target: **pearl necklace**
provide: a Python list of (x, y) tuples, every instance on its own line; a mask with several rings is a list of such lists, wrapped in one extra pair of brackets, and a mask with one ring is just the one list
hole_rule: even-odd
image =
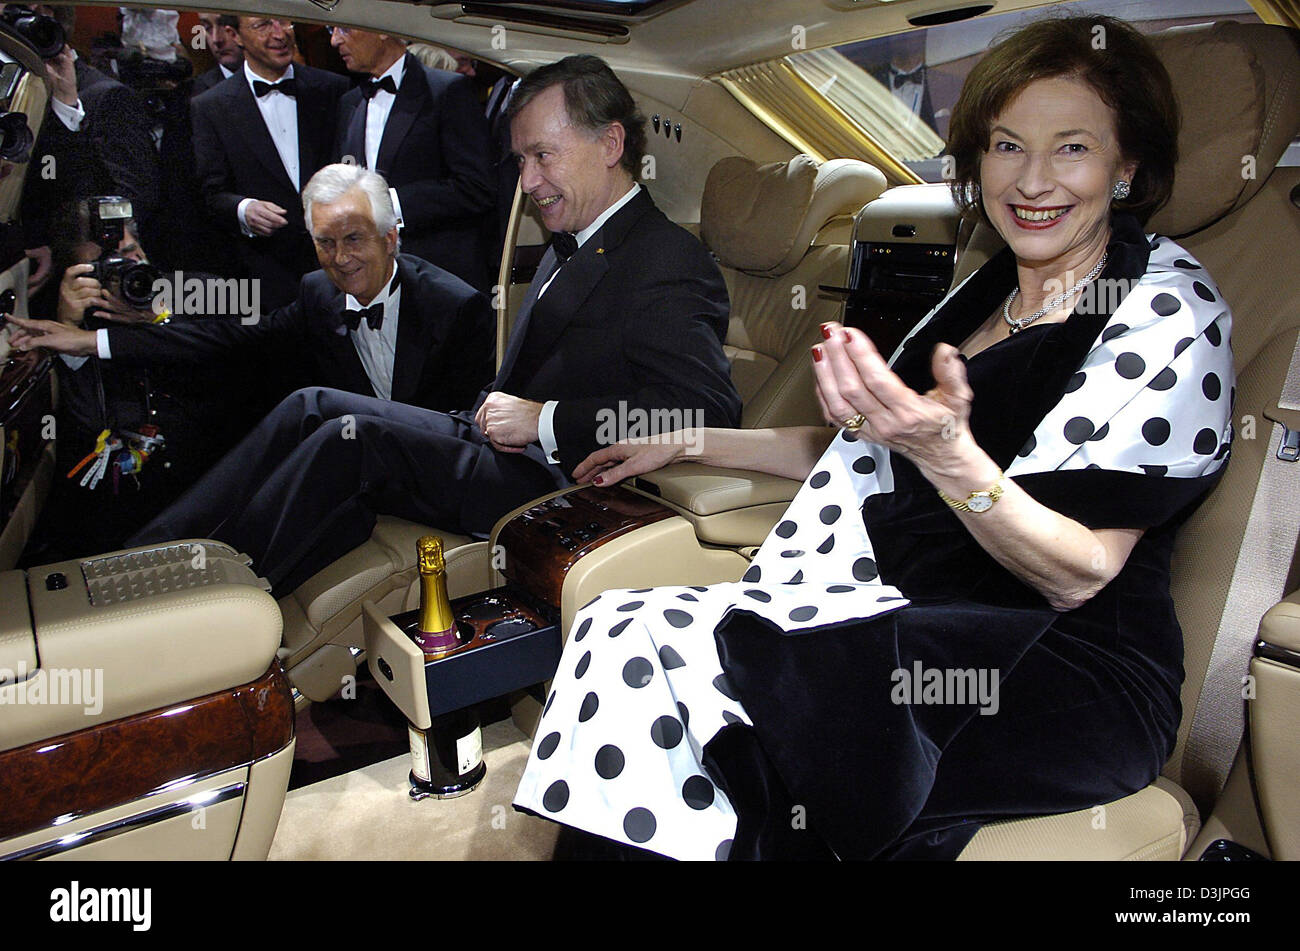
[(1008, 296), (1002, 309), (1005, 322), (1009, 325), (1011, 334), (1015, 334), (1043, 316), (1059, 307), (1100, 274), (1108, 259), (1108, 252), (1104, 252), (1094, 268), (1083, 278), (1067, 291), (1048, 300), (1044, 307), (1027, 317), (1011, 318), (1010, 309), (1020, 290), (1019, 286), (1015, 287)]

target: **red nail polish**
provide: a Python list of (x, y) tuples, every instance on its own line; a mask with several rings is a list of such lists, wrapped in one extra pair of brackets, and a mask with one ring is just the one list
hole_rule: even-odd
[(598, 486), (603, 485), (603, 476), (598, 475), (593, 478), (593, 483)]
[(812, 349), (812, 354), (814, 362), (820, 362), (823, 358), (822, 350), (820, 346), (814, 346)]
[(821, 331), (824, 338), (828, 340), (832, 338), (832, 332), (829, 324), (821, 324)]

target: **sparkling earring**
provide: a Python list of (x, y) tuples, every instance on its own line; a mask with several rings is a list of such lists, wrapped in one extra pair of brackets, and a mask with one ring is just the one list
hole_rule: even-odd
[(1115, 200), (1120, 201), (1127, 199), (1131, 192), (1131, 186), (1128, 181), (1120, 180), (1115, 183), (1113, 188), (1112, 195)]

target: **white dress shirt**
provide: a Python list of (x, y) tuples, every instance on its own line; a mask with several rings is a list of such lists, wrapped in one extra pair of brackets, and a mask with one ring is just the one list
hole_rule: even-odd
[[(297, 100), (278, 91), (274, 91), (259, 98), (254, 91), (255, 101), (289, 178), (297, 190), (301, 191), (297, 113)], [(242, 200), (238, 205), (237, 214), (240, 226), (245, 234), (251, 236), (255, 234), (246, 224), (246, 209), (255, 199), (250, 197)], [(265, 82), (253, 72), (246, 61), (243, 66), (245, 78), (252, 90), (254, 81)], [(285, 73), (277, 82), (294, 77), (294, 67), (291, 63)]]
[[(396, 99), (396, 95), (385, 90), (378, 90), (373, 97), (366, 101), (365, 144), (365, 167), (374, 171), (377, 167), (378, 155), (386, 125)], [(386, 77), (392, 77), (395, 87), (400, 90), (405, 70), (405, 55), (398, 58), (392, 66), (379, 77), (372, 77), (372, 81), (380, 81)], [(400, 202), (395, 188), (390, 188), (389, 192), (398, 221), (399, 230), (403, 225)]]
[[(50, 98), (51, 106), (55, 115), (70, 132), (78, 132), (86, 114), (80, 97), (72, 107), (54, 98)], [(74, 49), (72, 53), (73, 63), (77, 61), (78, 57)]]
[(919, 115), (925, 91), (924, 80), (924, 64), (904, 73), (891, 65), (890, 74), (890, 82), (891, 90), (896, 98), (914, 115)]
[[(372, 330), (365, 320), (359, 320), (356, 330), (347, 330), (377, 397), (391, 401), (401, 295), (400, 283), (394, 281), (396, 266), (394, 262), (383, 291), (383, 320), (380, 328)], [(358, 310), (366, 307), (351, 295), (345, 295), (345, 306), (346, 310)]]
[[(549, 463), (559, 464), (558, 446), (554, 431), (553, 418), (558, 401), (545, 401), (538, 421), (539, 441)], [(633, 198), (641, 189), (640, 183), (635, 183), (628, 192), (608, 208), (589, 225), (575, 236), (578, 249), (602, 227), (604, 223)], [(561, 269), (557, 267), (538, 294), (538, 301), (544, 295)]]
[[(366, 167), (373, 170), (377, 167), (378, 154), (386, 124), (396, 99), (396, 95), (380, 88), (367, 102), (366, 109), (365, 140)], [(396, 88), (400, 88), (404, 74), (405, 56), (400, 56), (386, 72), (370, 81), (379, 81), (390, 76)]]

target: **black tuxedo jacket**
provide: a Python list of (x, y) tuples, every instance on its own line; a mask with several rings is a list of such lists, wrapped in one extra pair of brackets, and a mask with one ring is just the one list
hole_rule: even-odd
[[(215, 66), (200, 74), (192, 80), (190, 91), (191, 99), (223, 82), (227, 78), (219, 66)], [(234, 75), (240, 74), (238, 69)]]
[[(22, 204), (26, 247), (49, 245), (52, 229), (64, 226), (70, 202), (95, 195), (119, 195), (132, 199), (134, 215), (145, 233), (159, 209), (159, 156), (151, 135), (152, 123), (139, 96), (126, 86), (78, 58), (75, 65), (78, 94), (86, 114), (78, 132), (68, 131), (49, 105), (27, 167)], [(50, 178), (45, 173), (47, 166), (54, 172)], [(53, 157), (52, 167), (45, 156)]]
[[(185, 363), (206, 364), (230, 355), (235, 348), (254, 348), (259, 355), (270, 354), (296, 366), (302, 383), (340, 389), (372, 397), (376, 395), (342, 319), (346, 296), (320, 270), (303, 277), (296, 300), (262, 317), (257, 323), (245, 325), (237, 319), (209, 319), (162, 326), (143, 325), (111, 328), (108, 336), (112, 362), (133, 365)], [(418, 258), (403, 254), (397, 257), (401, 298), (391, 400), (446, 412), (468, 405), (490, 374), (495, 353), (495, 317), (485, 297), (461, 280)]]
[[(483, 290), (491, 285), (497, 262), (489, 262), (482, 221), (495, 207), (494, 185), (486, 119), (469, 79), (447, 71), (428, 68), (407, 53), (402, 82), (383, 131), (375, 169), (397, 192), (403, 216), (402, 251), (427, 259)], [(365, 122), (368, 102), (358, 88), (345, 93), (340, 104), (335, 156), (352, 156), (358, 164), (366, 165)]]
[[(722, 346), (728, 326), (729, 300), (723, 277), (701, 242), (671, 221), (654, 205), (645, 187), (605, 223), (561, 268), (540, 300), (536, 296), (555, 266), (554, 250), (547, 250), (521, 311), (492, 389), (541, 402), (558, 401), (553, 420), (562, 468), (568, 473), (591, 452), (624, 436), (620, 420), (654, 419), (653, 411), (678, 411), (679, 422), (664, 429), (688, 426), (734, 427), (740, 424), (741, 405)], [(682, 419), (681, 411), (691, 411), (691, 420)]]
[[(242, 70), (191, 101), (196, 165), (207, 208), (223, 231), (238, 236), (240, 258), (247, 276), (261, 280), (261, 300), (269, 307), (281, 306), (295, 298), (301, 278), (318, 267), (313, 247), (305, 227), (299, 191), (317, 170), (332, 161), (332, 138), (337, 120), (338, 101), (348, 86), (347, 79), (329, 72), (295, 64), (300, 184), (291, 182)], [(286, 209), (288, 224), (270, 236), (247, 237), (242, 235), (237, 214), (238, 205), (245, 197), (271, 201)]]
[[(928, 76), (928, 70), (924, 70), (922, 74), (923, 93), (918, 112), (916, 114), (919, 120), (933, 130), (937, 127), (931, 95), (931, 88)], [(891, 81), (891, 67), (889, 63), (878, 65), (868, 72), (892, 94)]]

